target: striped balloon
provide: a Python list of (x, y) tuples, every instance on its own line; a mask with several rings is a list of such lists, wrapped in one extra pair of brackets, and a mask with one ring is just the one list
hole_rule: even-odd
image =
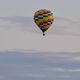
[(48, 31), (48, 29), (51, 25), (54, 20), (53, 16), (53, 12), (52, 14), (51, 11), (44, 9), (40, 9), (42, 10), (37, 10), (39, 11), (35, 12), (34, 16), (34, 20), (37, 25), (41, 30), (43, 33), (43, 37), (45, 34), (44, 33), (47, 29)]

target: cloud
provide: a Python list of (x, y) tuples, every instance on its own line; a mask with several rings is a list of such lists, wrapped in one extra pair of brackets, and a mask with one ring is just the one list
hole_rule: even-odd
[(8, 22), (19, 23), (26, 23), (31, 22), (32, 19), (30, 17), (18, 16), (13, 16), (9, 17), (0, 17), (0, 19)]
[[(9, 17), (0, 17), (0, 21), (1, 20), (4, 22), (6, 22), (10, 24), (19, 24), (19, 27), (23, 27), (24, 28), (25, 27), (29, 27), (29, 28), (33, 26), (34, 24), (33, 23), (33, 19), (30, 17), (18, 16), (13, 16)], [(21, 25), (22, 26), (20, 26), (20, 25)], [(14, 25), (14, 27), (15, 27), (15, 26)]]
[[(16, 80), (17, 79), (21, 80), (22, 79), (31, 79), (29, 80), (33, 79), (38, 80), (36, 79), (41, 80), (47, 79), (45, 80), (54, 79), (60, 79), (58, 80), (62, 79), (60, 80), (65, 79), (69, 79), (76, 78), (79, 79), (80, 78), (79, 73), (80, 75), (80, 62), (71, 61), (67, 60), (71, 57), (75, 57), (80, 55), (79, 53), (67, 52), (44, 52), (38, 51), (36, 52), (35, 50), (20, 50), (22, 51), (18, 50), (20, 51), (16, 50), (10, 50), (12, 51), (8, 50), (10, 51), (0, 51), (0, 75), (4, 75), (2, 76), (6, 79), (3, 80), (8, 80), (12, 78)], [(31, 52), (33, 51), (33, 53)], [(73, 79), (75, 80), (77, 79)]]
[[(30, 18), (18, 16), (19, 17), (1, 17), (0, 22), (0, 50), (16, 49), (31, 49), (35, 50), (48, 51), (69, 51), (67, 50), (72, 51), (80, 51), (80, 44), (79, 46), (80, 39), (79, 34), (80, 36), (79, 26), (73, 27), (73, 26), (67, 27), (67, 25), (69, 26), (69, 23), (67, 23), (63, 25), (64, 21), (64, 19), (63, 21), (61, 17), (58, 22), (58, 19), (55, 20), (52, 26), (53, 26), (53, 27), (49, 29), (46, 33), (46, 36), (44, 37), (42, 36), (42, 32), (40, 30), (36, 25), (32, 19), (33, 18)], [(65, 22), (69, 22), (67, 21), (65, 20)]]
[(73, 69), (61, 68), (50, 68), (46, 70), (57, 72), (80, 72), (80, 69)]
[(20, 31), (25, 32), (36, 33), (37, 29), (35, 26), (35, 24), (32, 19), (33, 18), (28, 17), (18, 16), (15, 16), (11, 17), (0, 17), (0, 29), (1, 31), (5, 30), (10, 31), (8, 30), (13, 31)]
[(79, 61), (80, 63), (80, 56), (74, 56), (76, 57), (72, 57), (68, 60), (75, 61)]
[[(0, 27), (10, 28), (14, 29), (13, 28), (17, 29), (16, 28), (23, 31), (26, 31), (34, 33), (38, 33), (38, 34), (42, 32), (38, 29), (38, 28), (34, 22), (33, 18), (32, 17), (18, 16), (13, 16), (11, 17), (0, 17), (0, 22), (1, 20), (0, 25)], [(65, 35), (71, 36), (69, 35), (74, 36), (80, 36), (80, 29), (79, 25), (80, 27), (80, 22), (71, 20), (66, 18), (60, 17), (55, 18), (55, 22), (54, 20), (52, 27), (47, 31), (48, 34), (59, 35), (64, 35), (67, 36)]]
[(28, 74), (24, 73), (22, 74), (18, 73), (20, 74), (16, 74), (17, 76), (24, 77), (37, 78), (43, 78), (47, 77), (43, 74), (35, 73), (37, 74), (33, 73), (26, 73)]

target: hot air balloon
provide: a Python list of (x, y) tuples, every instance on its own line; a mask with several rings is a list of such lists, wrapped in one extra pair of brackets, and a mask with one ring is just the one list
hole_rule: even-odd
[(52, 12), (46, 9), (42, 9), (37, 11), (36, 11), (34, 15), (34, 21), (36, 24), (40, 29), (43, 33), (43, 36), (45, 36), (45, 31), (47, 31), (50, 27), (54, 20), (53, 13), (50, 13)]

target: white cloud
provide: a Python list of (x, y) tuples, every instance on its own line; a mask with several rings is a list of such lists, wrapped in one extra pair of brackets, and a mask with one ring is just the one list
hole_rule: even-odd
[[(32, 32), (32, 30), (37, 33), (40, 33), (40, 29), (39, 31), (38, 28), (36, 24), (34, 22), (33, 17), (29, 17), (19, 16), (15, 16), (11, 17), (0, 17), (0, 24), (1, 26), (0, 27), (4, 27), (10, 29), (8, 28), (13, 29), (14, 29), (14, 28), (18, 30), (18, 29), (21, 30), (19, 29), (26, 31)], [(55, 19), (53, 23), (52, 28), (47, 31), (48, 34), (54, 34), (55, 35), (56, 34), (61, 35), (65, 35), (66, 37), (66, 35), (70, 36), (68, 35), (75, 36), (80, 36), (80, 30), (79, 25), (80, 27), (80, 22), (77, 21), (77, 22), (66, 18), (59, 17), (55, 18)]]
[(75, 56), (77, 57), (72, 57), (68, 60), (73, 61), (80, 61), (80, 56)]
[(80, 72), (80, 69), (73, 69), (61, 68), (49, 68), (45, 70), (51, 71), (55, 72), (53, 71), (60, 72)]

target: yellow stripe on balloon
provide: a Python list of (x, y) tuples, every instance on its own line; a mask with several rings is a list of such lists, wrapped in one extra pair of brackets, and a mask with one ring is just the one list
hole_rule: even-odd
[(47, 29), (51, 26), (48, 25), (47, 26), (43, 26), (42, 29)]
[(39, 24), (40, 23), (43, 23), (43, 19), (38, 19)]

